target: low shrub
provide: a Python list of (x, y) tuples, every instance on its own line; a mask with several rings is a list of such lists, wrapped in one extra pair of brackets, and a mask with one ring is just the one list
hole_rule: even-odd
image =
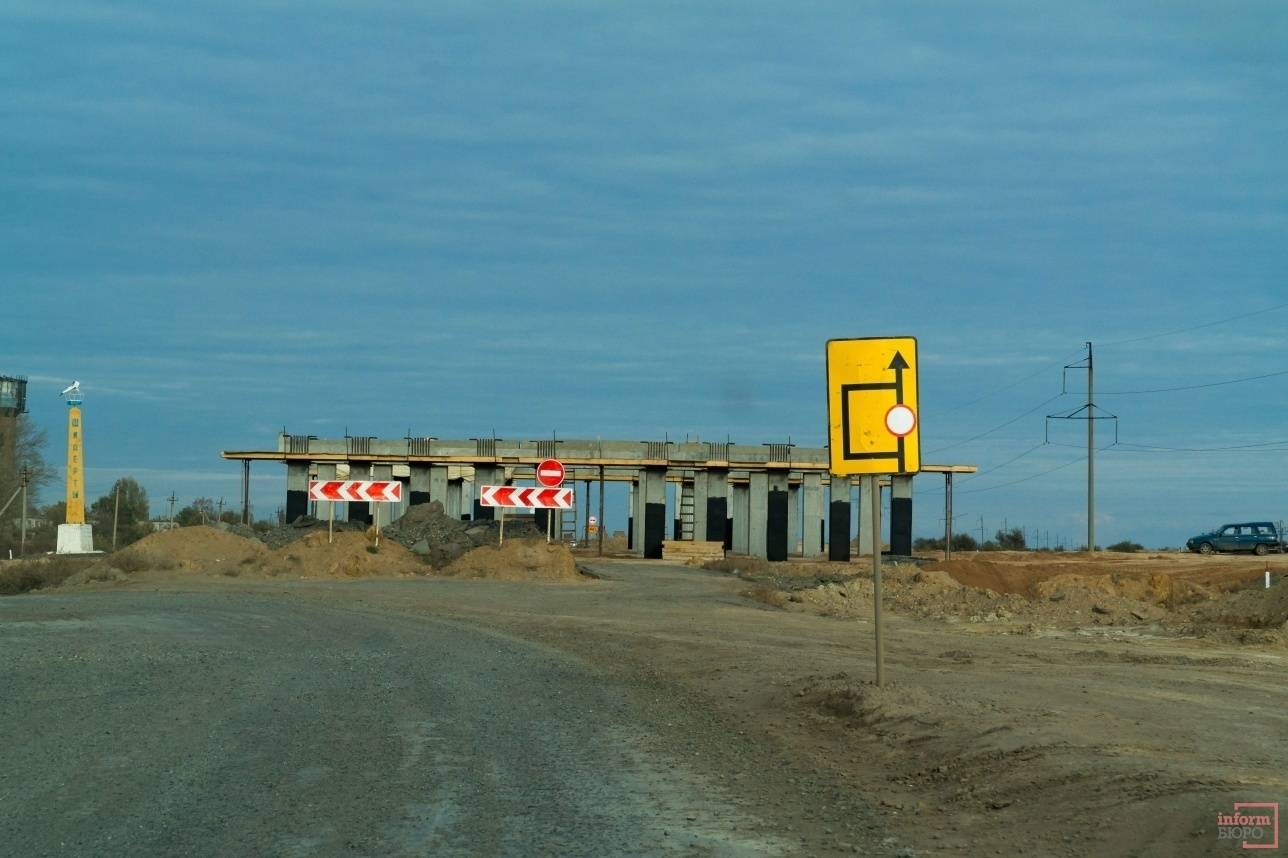
[(81, 568), (81, 564), (69, 558), (52, 557), (48, 559), (21, 561), (0, 566), (0, 595), (15, 595), (35, 590), (58, 586)]

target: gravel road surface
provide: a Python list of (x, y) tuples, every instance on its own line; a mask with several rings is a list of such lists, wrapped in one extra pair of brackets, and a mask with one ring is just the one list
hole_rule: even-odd
[(0, 853), (8, 855), (730, 855), (817, 854), (816, 847), (787, 842), (718, 774), (700, 769), (692, 727), (675, 722), (675, 713), (557, 650), (458, 622), (307, 603), (280, 592), (167, 593), (121, 590), (0, 600)]

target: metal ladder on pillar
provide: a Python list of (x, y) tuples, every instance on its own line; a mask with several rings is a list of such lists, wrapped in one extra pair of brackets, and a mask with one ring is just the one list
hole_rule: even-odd
[(694, 529), (694, 495), (695, 491), (693, 480), (697, 477), (692, 477), (681, 481), (678, 485), (680, 518), (681, 522), (681, 539), (691, 541), (695, 540)]
[(578, 508), (576, 486), (575, 481), (569, 481), (574, 494), (574, 508), (570, 510), (561, 510), (559, 516), (560, 528), (559, 537), (560, 541), (566, 544), (572, 544), (577, 541), (578, 533), (577, 525), (578, 517)]

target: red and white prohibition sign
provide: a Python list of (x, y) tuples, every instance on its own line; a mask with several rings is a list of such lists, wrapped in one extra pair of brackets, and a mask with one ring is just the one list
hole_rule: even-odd
[(917, 424), (916, 414), (911, 408), (903, 404), (897, 404), (888, 410), (885, 417), (885, 426), (892, 435), (902, 438), (912, 433)]
[(536, 480), (541, 486), (549, 488), (557, 488), (563, 484), (566, 474), (563, 464), (556, 459), (546, 459), (539, 464), (536, 469)]

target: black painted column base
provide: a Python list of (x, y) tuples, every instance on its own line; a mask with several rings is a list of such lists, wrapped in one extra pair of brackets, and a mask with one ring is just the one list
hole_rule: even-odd
[(891, 501), (890, 546), (891, 554), (898, 556), (912, 556), (912, 499), (893, 497)]
[(370, 510), (370, 504), (366, 502), (351, 502), (348, 503), (348, 521), (370, 524), (374, 521)]
[(666, 503), (646, 503), (643, 539), (643, 557), (653, 559), (661, 559), (663, 555), (662, 550), (665, 531), (666, 511)]
[(832, 501), (829, 508), (829, 524), (828, 557), (829, 561), (848, 561), (850, 557), (851, 526), (850, 513), (850, 503), (845, 501)]
[(304, 490), (288, 490), (287, 494), (285, 510), (287, 524), (293, 522), (298, 518), (308, 514), (308, 492)]
[(725, 541), (729, 530), (727, 526), (727, 497), (707, 497), (706, 509), (707, 520), (706, 532), (703, 538), (707, 541)]
[(770, 488), (767, 499), (766, 542), (766, 559), (773, 562), (786, 561), (788, 554), (788, 522), (789, 518), (788, 501), (789, 491)]

